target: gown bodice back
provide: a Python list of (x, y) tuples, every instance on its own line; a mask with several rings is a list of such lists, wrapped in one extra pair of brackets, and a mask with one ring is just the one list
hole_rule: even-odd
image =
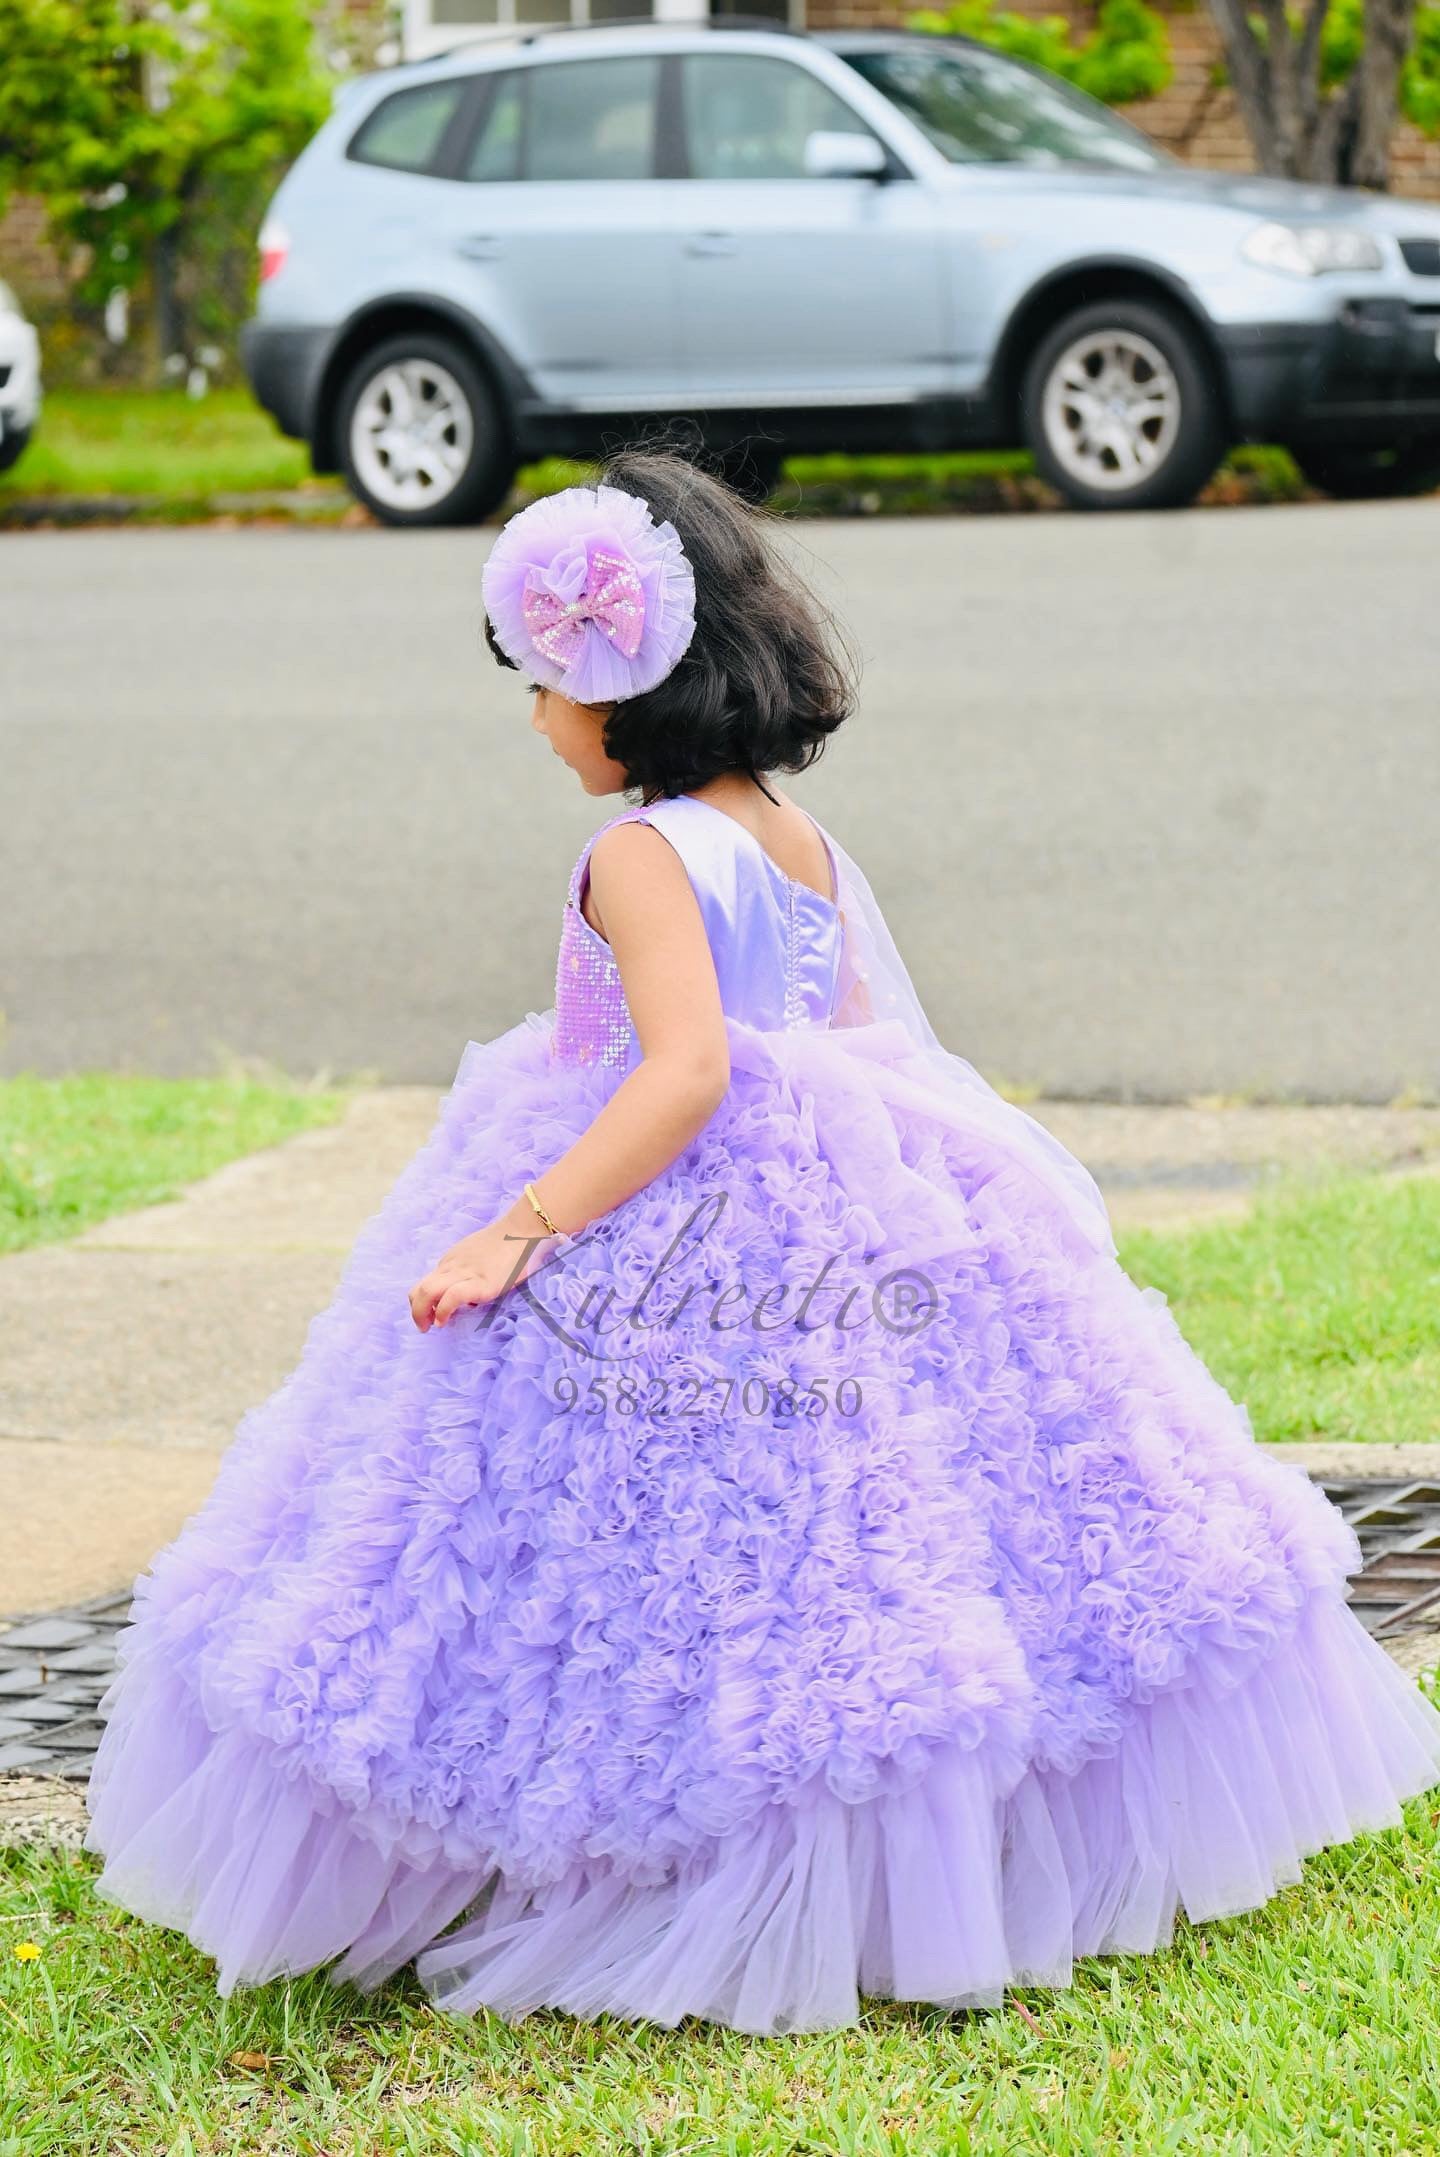
[[(836, 900), (785, 874), (750, 831), (734, 817), (693, 795), (680, 795), (621, 812), (599, 828), (623, 821), (645, 821), (659, 830), (679, 855), (701, 908), (725, 1015), (758, 1030), (828, 1027), (835, 1016), (844, 921)], [(581, 907), (596, 832), (581, 852), (568, 887), (557, 967), (553, 1055), (561, 1061), (631, 1068), (640, 1050), (614, 956), (606, 940), (586, 920)], [(830, 865), (832, 890), (839, 892), (839, 871), (830, 837), (818, 826)]]

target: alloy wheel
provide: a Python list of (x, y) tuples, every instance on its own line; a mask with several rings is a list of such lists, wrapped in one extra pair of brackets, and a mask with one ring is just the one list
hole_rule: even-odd
[(1162, 466), (1174, 447), (1182, 420), (1181, 389), (1169, 361), (1157, 346), (1134, 329), (1117, 327), (1080, 336), (1059, 354), (1045, 382), (1041, 418), (1048, 447), (1063, 470), (1087, 487), (1116, 494), (1139, 486)]
[(418, 357), (393, 361), (380, 369), (362, 391), (352, 413), (350, 449), (357, 474), (377, 502), (396, 511), (411, 512), (435, 506), (451, 494), (469, 468), (474, 444), (474, 419), (468, 398), (453, 373), (433, 359)]

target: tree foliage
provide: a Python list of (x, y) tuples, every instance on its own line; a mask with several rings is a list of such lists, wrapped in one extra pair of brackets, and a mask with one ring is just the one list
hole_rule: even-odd
[(304, 0), (0, 0), (0, 203), (12, 190), (39, 196), (46, 204), (52, 240), (74, 266), (76, 298), (99, 307), (114, 293), (150, 292), (162, 353), (191, 352), (202, 337), (225, 337), (248, 302), (249, 261), (256, 225), (275, 180), (328, 112), (333, 83)]
[[(1411, 42), (1399, 78), (1399, 110), (1406, 117), (1428, 134), (1440, 133), (1440, 5), (1423, 5), (1415, 10)], [(1329, 0), (1321, 40), (1321, 85), (1328, 92), (1349, 82), (1362, 57), (1365, 40), (1365, 0)]]
[[(1407, 118), (1429, 136), (1440, 135), (1440, 6), (1429, 5), (1418, 8), (1415, 19), (1413, 42), (1401, 76), (1401, 109)], [(1350, 0), (1350, 4), (1358, 8), (1357, 0)]]
[(1104, 103), (1117, 105), (1154, 97), (1168, 84), (1171, 74), (1170, 42), (1163, 18), (1142, 0), (1101, 0), (1093, 30), (1082, 36), (1064, 15), (1029, 18), (997, 7), (992, 0), (958, 0), (944, 11), (924, 10), (908, 18), (910, 27), (940, 34), (966, 37), (1052, 72)]

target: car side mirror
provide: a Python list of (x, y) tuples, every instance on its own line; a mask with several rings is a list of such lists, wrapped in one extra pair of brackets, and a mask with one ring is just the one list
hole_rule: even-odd
[(823, 179), (883, 178), (888, 170), (888, 156), (883, 144), (874, 135), (822, 130), (807, 135), (804, 148), (804, 167), (807, 176)]

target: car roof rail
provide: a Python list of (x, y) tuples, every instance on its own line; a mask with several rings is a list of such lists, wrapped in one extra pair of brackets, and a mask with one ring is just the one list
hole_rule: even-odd
[(556, 36), (630, 29), (664, 32), (668, 30), (761, 31), (781, 36), (805, 38), (811, 34), (804, 28), (766, 16), (738, 12), (717, 15), (695, 22), (657, 20), (653, 14), (613, 18), (600, 22), (563, 22), (490, 26), (476, 31), (439, 50), (412, 56), (395, 64), (400, 67), (417, 66), (452, 57), (477, 47), (505, 44), (528, 45)]
[(603, 22), (566, 22), (517, 26), (517, 42), (528, 44), (550, 36), (575, 33), (638, 28), (654, 31), (707, 29), (713, 31), (729, 29), (760, 30), (777, 34), (803, 37), (806, 33), (785, 22), (759, 15), (753, 16), (737, 12), (711, 16), (699, 22), (657, 21), (653, 14), (608, 19)]
[[(779, 35), (806, 38), (812, 34), (805, 27), (764, 15), (737, 11), (710, 15), (698, 27), (707, 27), (712, 30), (737, 29), (766, 31)], [(697, 27), (676, 22), (673, 27)]]
[(910, 23), (889, 23), (837, 25), (805, 33), (817, 42), (829, 45), (872, 43), (881, 44), (905, 42), (920, 46), (959, 45), (984, 51), (998, 49), (980, 39), (962, 32), (946, 30), (938, 32), (915, 28)]

